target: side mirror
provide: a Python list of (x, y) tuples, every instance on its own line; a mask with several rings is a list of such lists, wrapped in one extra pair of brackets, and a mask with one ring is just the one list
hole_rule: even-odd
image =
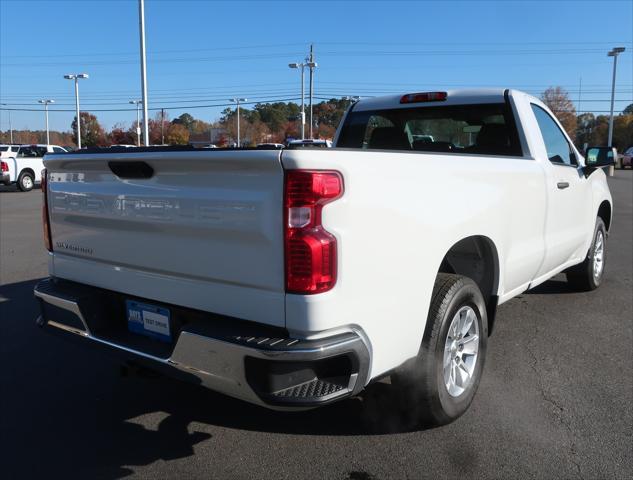
[(617, 151), (615, 147), (589, 147), (586, 152), (586, 162), (587, 166), (596, 168), (607, 167), (615, 164), (617, 156)]
[[(586, 160), (586, 171), (587, 175), (599, 168), (614, 167), (616, 163), (617, 155), (617, 151), (615, 147), (589, 147), (586, 152), (585, 158)], [(613, 171), (613, 168), (609, 169)]]

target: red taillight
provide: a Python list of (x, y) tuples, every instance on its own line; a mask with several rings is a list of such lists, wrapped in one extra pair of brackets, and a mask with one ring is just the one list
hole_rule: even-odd
[(8, 172), (9, 170), (8, 163), (7, 163), (3, 161), (1, 162), (0, 163), (0, 171), (4, 172)]
[(343, 180), (341, 174), (335, 171), (324, 171), (292, 170), (285, 173), (285, 247), (286, 289), (289, 293), (306, 294), (321, 293), (331, 289), (336, 284), (337, 270), (337, 245), (336, 238), (322, 227), (321, 216), (323, 206), (339, 198), (343, 192)]
[(50, 229), (47, 192), (48, 190), (48, 186), (47, 169), (43, 169), (41, 175), (41, 188), (43, 195), (42, 213), (43, 229), (44, 241), (46, 249), (50, 252), (53, 252), (51, 233)]
[(445, 101), (447, 98), (447, 92), (423, 92), (417, 93), (406, 94), (401, 97), (400, 102), (401, 104), (414, 103), (428, 102), (439, 101)]

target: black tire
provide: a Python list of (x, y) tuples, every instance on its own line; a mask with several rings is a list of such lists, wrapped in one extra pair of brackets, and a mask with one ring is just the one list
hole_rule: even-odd
[(32, 174), (28, 172), (21, 172), (18, 178), (17, 185), (19, 189), (24, 192), (27, 192), (33, 189), (34, 185), (34, 178)]
[[(439, 273), (436, 279), (424, 335), (418, 355), (392, 376), (392, 382), (401, 389), (407, 410), (415, 415), (417, 421), (427, 426), (443, 425), (452, 422), (463, 414), (469, 407), (477, 390), (483, 369), (488, 337), (488, 324), (485, 301), (477, 285), (469, 278), (459, 275)], [(475, 312), (478, 331), (478, 351), (470, 381), (461, 393), (455, 396), (449, 392), (444, 379), (444, 351), (450, 327), (453, 319), (465, 307), (469, 307)], [(446, 365), (453, 366), (452, 361)]]
[[(577, 291), (589, 291), (597, 289), (601, 284), (603, 280), (606, 262), (607, 252), (607, 234), (605, 224), (599, 216), (596, 221), (592, 242), (585, 259), (582, 263), (569, 269), (566, 273), (568, 283)], [(597, 264), (594, 260), (597, 253), (596, 248), (597, 243), (600, 236), (602, 237), (602, 255), (601, 268), (597, 271)]]

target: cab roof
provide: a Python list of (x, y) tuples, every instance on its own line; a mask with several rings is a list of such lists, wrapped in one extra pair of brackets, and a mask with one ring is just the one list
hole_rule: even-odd
[[(504, 101), (504, 94), (507, 89), (497, 88), (491, 89), (459, 89), (447, 90), (443, 89), (431, 90), (412, 90), (401, 94), (368, 98), (358, 101), (354, 106), (353, 111), (379, 110), (386, 109), (449, 105), (500, 103)], [(409, 103), (399, 103), (403, 95), (419, 93), (434, 92), (440, 92), (447, 92), (446, 100)]]

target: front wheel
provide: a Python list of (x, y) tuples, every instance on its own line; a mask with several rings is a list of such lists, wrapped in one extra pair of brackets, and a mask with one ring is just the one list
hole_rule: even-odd
[(486, 351), (488, 334), (487, 317), (484, 298), (477, 285), (469, 278), (459, 275), (439, 273), (435, 283), (424, 336), (417, 357), (392, 376), (392, 381), (402, 389), (402, 394), (406, 400), (406, 408), (414, 411), (421, 422), (427, 425), (440, 425), (452, 422), (464, 413), (470, 405), (478, 387), (483, 369)]
[(17, 184), (19, 189), (24, 192), (27, 192), (33, 189), (34, 185), (34, 181), (33, 177), (30, 173), (26, 172), (22, 172), (19, 176)]
[(583, 263), (573, 267), (566, 272), (568, 283), (575, 289), (581, 291), (589, 291), (597, 289), (602, 282), (603, 278), (606, 259), (606, 241), (607, 237), (605, 224), (602, 219), (598, 216), (596, 223), (592, 242), (586, 257)]

